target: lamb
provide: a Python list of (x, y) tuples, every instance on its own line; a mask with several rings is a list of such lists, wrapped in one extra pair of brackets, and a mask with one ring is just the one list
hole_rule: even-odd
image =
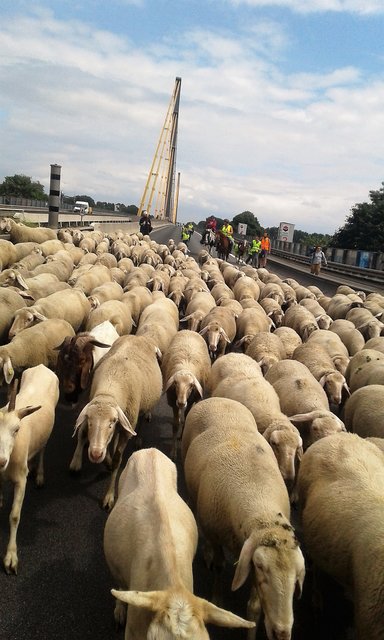
[(231, 309), (224, 307), (214, 307), (203, 319), (201, 323), (201, 328), (199, 333), (204, 336), (208, 346), (209, 352), (212, 358), (218, 358), (224, 354), (228, 343), (230, 343), (234, 340), (236, 333), (236, 326), (235, 315)]
[(167, 401), (173, 412), (173, 444), (170, 457), (175, 460), (177, 453), (177, 439), (179, 430), (183, 423), (184, 419), (193, 404), (198, 400), (202, 398), (211, 369), (211, 362), (206, 343), (202, 336), (192, 331), (184, 330), (175, 334), (170, 345), (163, 358), (161, 365), (164, 383), (164, 390), (167, 394)]
[(94, 372), (90, 393), (90, 401), (83, 409), (76, 420), (75, 431), (78, 435), (77, 446), (70, 465), (71, 471), (80, 471), (82, 464), (82, 454), (87, 438), (89, 442), (88, 455), (91, 462), (99, 464), (104, 461), (109, 445), (114, 437), (117, 423), (122, 427), (116, 435), (116, 441), (113, 445), (113, 452), (110, 484), (103, 501), (103, 507), (109, 511), (113, 506), (115, 499), (115, 487), (116, 479), (122, 460), (122, 456), (130, 436), (135, 435), (139, 415), (149, 415), (162, 395), (162, 376), (158, 361), (159, 349), (144, 336), (121, 336), (112, 346), (109, 352), (100, 362)]
[(0, 478), (10, 479), (14, 486), (14, 492), (13, 503), (9, 519), (10, 525), (10, 536), (4, 562), (6, 573), (18, 573), (18, 556), (16, 539), (25, 492), (30, 463), (36, 456), (37, 460), (36, 481), (37, 486), (42, 486), (44, 482), (44, 473), (43, 460), (44, 450), (52, 430), (55, 417), (55, 409), (59, 396), (59, 386), (57, 376), (41, 364), (23, 371), (21, 381), (20, 390), (16, 397), (17, 382), (14, 383), (8, 406), (3, 408), (0, 412)]
[(334, 320), (330, 328), (331, 331), (337, 334), (347, 349), (349, 356), (352, 356), (363, 348), (365, 343), (364, 338), (361, 333), (355, 326), (351, 321), (344, 319)]
[(383, 388), (382, 384), (371, 384), (355, 390), (344, 406), (343, 413), (344, 422), (347, 429), (357, 434), (363, 438), (370, 436), (384, 438), (384, 416), (383, 393)]
[(374, 317), (368, 309), (362, 308), (355, 309), (355, 308), (349, 311), (346, 316), (346, 319), (352, 321), (356, 328), (362, 333), (363, 337), (367, 340), (371, 338), (378, 337), (384, 333), (384, 323)]
[(75, 332), (79, 330), (88, 314), (90, 310), (90, 304), (83, 292), (79, 290), (71, 289), (57, 292), (42, 298), (35, 304), (29, 307), (25, 307), (21, 308), (15, 312), (13, 322), (9, 332), (9, 338), (11, 339), (21, 331), (39, 322), (49, 319), (60, 318), (67, 321), (73, 328)]
[(54, 369), (57, 362), (57, 354), (56, 347), (61, 344), (66, 336), (73, 336), (75, 333), (72, 327), (67, 321), (55, 318), (46, 320), (26, 329), (15, 336), (10, 343), (0, 347), (0, 369), (2, 372), (2, 376), (8, 385), (14, 377), (15, 371), (19, 372), (25, 369), (42, 364), (50, 368)]
[(352, 357), (347, 368), (345, 375), (352, 393), (358, 389), (367, 385), (374, 384), (384, 384), (384, 354), (373, 349), (364, 349)]
[(343, 422), (329, 410), (329, 403), (324, 389), (309, 371), (307, 367), (298, 361), (288, 360), (283, 360), (272, 366), (265, 376), (266, 380), (271, 383), (279, 397), (281, 410), (288, 416), (291, 422), (298, 426), (303, 442), (304, 451), (317, 440), (331, 434), (346, 430)]
[[(104, 552), (112, 575), (122, 591), (112, 590), (112, 594), (116, 597), (115, 619), (117, 624), (126, 623), (125, 637), (134, 640), (165, 638), (173, 639), (208, 640), (209, 636), (204, 624), (208, 622), (224, 626), (252, 628), (254, 624), (193, 595), (192, 561), (196, 551), (198, 536), (196, 524), (192, 512), (177, 493), (177, 474), (175, 465), (158, 450), (152, 448), (136, 452), (131, 456), (120, 478), (117, 502), (106, 523), (104, 534)], [(129, 604), (127, 616), (122, 603)], [(143, 528), (147, 532), (143, 540)]]
[(101, 359), (109, 350), (112, 344), (120, 337), (115, 328), (109, 321), (105, 321), (94, 327), (91, 331), (79, 333), (73, 337), (66, 337), (62, 343), (57, 347), (58, 353), (56, 372), (67, 400), (73, 403), (77, 402), (80, 394), (89, 387), (93, 370)]
[(302, 519), (305, 544), (311, 557), (320, 568), (339, 582), (353, 596), (356, 640), (381, 640), (384, 636), (384, 605), (382, 595), (384, 587), (384, 551), (382, 542), (384, 533), (383, 504), (384, 478), (383, 455), (376, 446), (353, 434), (335, 434), (316, 443), (304, 454), (299, 475), (298, 488), (302, 513)]
[(7, 288), (0, 288), (0, 344), (3, 344), (7, 339), (8, 333), (12, 323), (15, 314), (17, 310), (25, 306), (25, 300), (17, 292)]
[(128, 306), (123, 301), (115, 300), (109, 300), (92, 310), (90, 312), (85, 324), (85, 331), (90, 331), (95, 327), (105, 321), (109, 321), (113, 325), (120, 336), (130, 334), (134, 325), (132, 317)]
[(273, 325), (271, 318), (267, 316), (264, 310), (260, 310), (256, 308), (249, 308), (244, 310), (236, 319), (237, 338), (236, 347), (242, 346), (245, 351), (257, 333), (262, 332), (269, 332)]
[(295, 330), (289, 327), (281, 326), (283, 327), (277, 327), (274, 332), (274, 335), (279, 337), (282, 342), (288, 359), (291, 359), (294, 351), (296, 347), (302, 344), (302, 340)]
[[(239, 377), (236, 369), (220, 378), (217, 374), (215, 362), (212, 367), (212, 374), (209, 386), (211, 396), (232, 399), (240, 402), (250, 410), (255, 420), (258, 429), (270, 443), (276, 456), (282, 476), (288, 485), (292, 487), (295, 479), (296, 465), (300, 460), (303, 451), (302, 447), (303, 443), (298, 430), (291, 424), (286, 415), (282, 413), (278, 396), (271, 384), (263, 379), (259, 367), (250, 369), (247, 377)], [(229, 356), (223, 356), (222, 361)], [(215, 378), (215, 385), (211, 382)]]
[(41, 243), (48, 239), (57, 239), (57, 234), (53, 229), (40, 227), (38, 228), (29, 227), (21, 223), (16, 222), (10, 218), (3, 218), (0, 223), (0, 229), (10, 234), (10, 239), (12, 243), (16, 244), (20, 242), (34, 242)]
[(286, 358), (286, 353), (283, 342), (281, 340), (275, 333), (265, 332), (259, 332), (254, 337), (246, 349), (245, 353), (256, 361), (260, 366), (264, 374), (268, 371), (271, 366), (275, 363)]
[(299, 304), (289, 307), (286, 311), (282, 321), (282, 325), (294, 329), (299, 335), (303, 342), (306, 342), (312, 333), (319, 329), (318, 325), (314, 316), (309, 310)]
[(323, 387), (331, 404), (340, 405), (342, 401), (343, 389), (350, 395), (350, 392), (344, 375), (337, 370), (333, 361), (326, 349), (319, 344), (313, 344), (313, 340), (308, 342), (297, 347), (293, 354), (293, 359), (303, 364), (307, 367), (314, 377)]
[[(239, 558), (232, 584), (232, 591), (240, 588), (251, 573), (252, 584), (247, 617), (258, 622), (262, 607), (264, 614), (264, 622), (269, 640), (290, 640), (293, 621), (292, 601), (295, 588), (301, 591), (305, 573), (304, 560), (289, 519), (290, 515), (289, 497), (270, 446), (258, 432), (252, 414), (240, 403), (224, 398), (211, 398), (194, 405), (187, 417), (183, 439), (185, 458), (185, 474), (188, 490), (204, 535), (212, 548), (215, 573), (224, 563), (223, 547)], [(249, 632), (248, 639), (255, 638), (255, 633)]]
[(308, 341), (312, 345), (320, 345), (328, 352), (337, 370), (344, 375), (349, 363), (349, 354), (347, 349), (337, 334), (333, 332), (320, 329), (319, 331), (312, 333)]

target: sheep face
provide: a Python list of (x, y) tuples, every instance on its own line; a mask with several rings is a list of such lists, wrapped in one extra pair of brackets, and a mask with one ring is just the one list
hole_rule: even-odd
[(271, 435), (268, 441), (272, 448), (278, 463), (279, 468), (285, 482), (291, 489), (295, 479), (297, 463), (300, 463), (303, 452), (303, 443), (301, 438), (296, 429), (291, 431), (285, 430), (274, 430)]
[(200, 331), (200, 334), (204, 336), (206, 340), (211, 357), (214, 358), (224, 354), (226, 345), (226, 343), (230, 343), (230, 340), (227, 335), (224, 329), (220, 325), (217, 321), (211, 321), (205, 328)]
[(334, 371), (323, 376), (319, 381), (324, 388), (331, 404), (339, 405), (342, 400), (342, 392), (344, 387), (349, 394), (349, 391), (344, 376), (338, 371)]
[(328, 330), (330, 327), (333, 321), (331, 317), (326, 314), (324, 314), (320, 316), (315, 317), (318, 324), (319, 329)]
[(185, 410), (187, 407), (188, 401), (196, 392), (202, 399), (203, 395), (203, 390), (199, 382), (195, 376), (188, 371), (178, 371), (168, 380), (165, 391), (169, 391), (174, 384), (174, 390), (176, 405), (180, 410)]
[(273, 531), (269, 532), (264, 543), (255, 548), (255, 544), (250, 537), (243, 545), (232, 586), (233, 590), (239, 588), (252, 568), (254, 580), (264, 615), (264, 619), (268, 640), (290, 640), (293, 623), (293, 614), (292, 601), (295, 593), (300, 597), (305, 574), (304, 558), (293, 534), (293, 528), (277, 513), (276, 518), (276, 536)]
[(0, 473), (5, 471), (9, 463), (14, 446), (16, 437), (21, 425), (20, 424), (22, 419), (40, 409), (41, 405), (35, 407), (31, 406), (6, 412), (0, 411)]
[(98, 464), (104, 461), (107, 451), (108, 446), (112, 440), (115, 432), (115, 428), (118, 422), (127, 431), (132, 435), (137, 435), (121, 408), (117, 405), (95, 401), (90, 403), (84, 407), (77, 420), (75, 426), (75, 431), (86, 423), (88, 428), (88, 439), (89, 443), (88, 452), (89, 460), (94, 463)]
[(31, 308), (22, 308), (16, 312), (14, 320), (11, 327), (9, 331), (9, 338), (10, 340), (15, 336), (21, 331), (27, 328), (32, 326), (37, 323), (47, 319), (46, 317), (37, 311)]

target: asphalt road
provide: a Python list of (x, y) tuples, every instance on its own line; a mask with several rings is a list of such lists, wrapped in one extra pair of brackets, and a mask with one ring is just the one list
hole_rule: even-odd
[[(76, 444), (72, 438), (73, 428), (78, 412), (59, 402), (53, 434), (47, 446), (45, 470), (46, 484), (42, 489), (36, 489), (31, 478), (28, 482), (18, 535), (19, 576), (8, 576), (0, 570), (0, 640), (81, 640), (88, 638), (95, 640), (122, 640), (124, 633), (115, 630), (113, 616), (113, 600), (109, 590), (114, 586), (104, 559), (102, 543), (104, 525), (107, 517), (98, 504), (107, 487), (109, 475), (103, 466), (94, 465), (85, 459), (82, 475), (74, 477), (67, 470)], [(311, 572), (309, 570), (302, 601), (295, 603), (295, 625), (292, 640), (344, 640), (346, 627), (350, 617), (350, 611), (333, 586), (327, 585), (324, 599), (325, 613), (315, 617), (311, 602)], [(155, 446), (169, 454), (171, 439), (171, 413), (163, 397), (150, 424), (144, 426), (142, 433), (144, 446)], [(230, 584), (233, 571), (230, 566), (223, 579), (225, 583), (225, 607), (245, 617), (248, 588), (244, 587), (235, 594), (230, 593)], [(195, 593), (209, 599), (211, 591), (211, 576), (204, 566), (199, 548), (195, 563)], [(4, 556), (8, 535), (8, 519), (12, 498), (11, 486), (7, 485), (5, 493), (5, 503), (0, 513), (0, 555)], [(210, 628), (210, 635), (213, 640), (239, 640), (246, 637), (245, 632)], [(153, 238), (163, 243), (170, 235), (169, 228), (153, 232)], [(274, 266), (269, 269), (286, 277), (293, 272), (283, 266)], [(196, 233), (191, 241), (190, 248), (193, 254), (200, 249), (199, 237)], [(179, 469), (180, 493), (187, 499), (181, 469)], [(336, 286), (327, 284), (323, 289), (325, 293), (333, 293)], [(258, 640), (266, 638), (262, 627), (258, 633)], [(5, 405), (5, 395), (0, 393), (1, 406)], [(178, 239), (179, 229), (172, 229), (173, 236)], [(304, 274), (300, 281), (305, 282)]]

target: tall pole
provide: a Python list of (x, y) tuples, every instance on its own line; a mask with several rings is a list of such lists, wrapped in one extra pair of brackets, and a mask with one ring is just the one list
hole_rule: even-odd
[(48, 198), (49, 205), (49, 209), (48, 226), (57, 229), (58, 227), (58, 219), (60, 196), (61, 166), (56, 164), (51, 164), (50, 183), (49, 200)]
[(174, 108), (172, 118), (172, 124), (170, 142), (170, 159), (165, 202), (165, 218), (171, 220), (173, 212), (173, 204), (172, 202), (174, 194), (176, 161), (177, 143), (178, 128), (179, 106), (180, 101), (181, 81), (181, 77), (176, 77), (174, 96)]

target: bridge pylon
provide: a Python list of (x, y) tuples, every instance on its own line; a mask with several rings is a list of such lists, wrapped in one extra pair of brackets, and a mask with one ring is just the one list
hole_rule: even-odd
[(180, 180), (180, 173), (176, 182), (176, 164), (179, 110), (181, 83), (181, 78), (177, 76), (165, 119), (157, 145), (155, 153), (140, 203), (138, 214), (139, 217), (144, 210), (158, 219), (167, 219), (175, 223), (177, 218), (177, 211)]

